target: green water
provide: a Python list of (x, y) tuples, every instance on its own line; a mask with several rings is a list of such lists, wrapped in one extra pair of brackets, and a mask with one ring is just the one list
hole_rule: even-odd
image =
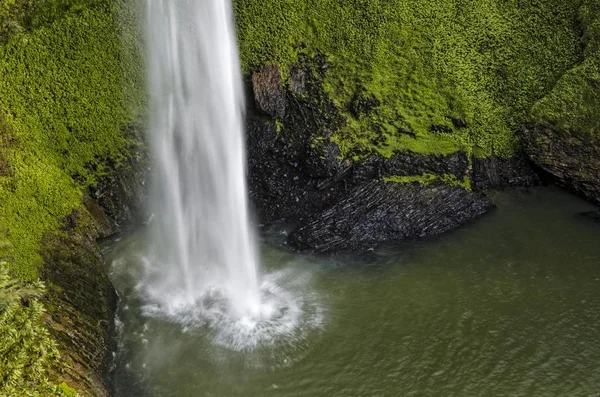
[(265, 273), (281, 272), (283, 286), (299, 292), (321, 316), (317, 325), (301, 326), (291, 335), (258, 350), (235, 352), (214, 343), (211, 330), (180, 327), (159, 317), (146, 315), (140, 310), (144, 303), (136, 287), (138, 253), (144, 250), (143, 231), (107, 248), (112, 277), (122, 299), (120, 310), (120, 343), (114, 378), (116, 396), (213, 396), (217, 397), (400, 396), (596, 396), (600, 389), (600, 224), (578, 214), (594, 207), (554, 188), (541, 188), (526, 192), (495, 193), (491, 195), (498, 209), (486, 217), (455, 232), (430, 240), (384, 246), (360, 255), (323, 258), (297, 255), (284, 248), (280, 229), (265, 230), (262, 247)]

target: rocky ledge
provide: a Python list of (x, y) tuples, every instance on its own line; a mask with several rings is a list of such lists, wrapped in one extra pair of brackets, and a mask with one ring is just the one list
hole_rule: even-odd
[(553, 127), (546, 125), (528, 124), (523, 126), (521, 135), (526, 147), (529, 158), (554, 177), (556, 183), (575, 192), (596, 204), (600, 204), (600, 138), (591, 134), (574, 133), (560, 131)]
[(370, 182), (354, 190), (345, 198), (321, 213), (313, 217), (304, 225), (298, 228), (290, 235), (289, 242), (294, 248), (325, 253), (347, 250), (365, 249), (373, 246), (382, 241), (412, 239), (438, 235), (457, 228), (467, 222), (477, 218), (493, 208), (492, 202), (482, 194), (473, 194), (461, 187), (441, 185), (433, 186), (421, 186), (417, 184), (406, 184)]
[[(484, 189), (508, 186), (528, 186), (540, 183), (540, 178), (528, 159), (521, 154), (507, 160), (496, 157), (480, 158), (470, 157), (465, 151), (443, 154), (424, 155), (407, 151), (397, 151), (388, 158), (368, 151), (357, 156), (343, 156), (331, 137), (344, 126), (347, 120), (322, 87), (322, 78), (325, 67), (318, 58), (292, 67), (285, 83), (277, 66), (265, 66), (256, 71), (248, 81), (255, 100), (248, 105), (247, 140), (250, 196), (261, 223), (290, 222), (300, 226), (290, 237), (290, 245), (296, 249), (329, 252), (370, 247), (379, 242), (433, 236), (454, 229), (491, 209), (493, 204), (480, 193)], [(352, 113), (366, 112), (380, 104), (374, 100), (365, 100), (352, 106)]]

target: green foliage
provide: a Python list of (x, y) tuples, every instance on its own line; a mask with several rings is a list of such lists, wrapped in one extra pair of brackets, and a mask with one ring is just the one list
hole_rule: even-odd
[(9, 35), (19, 33), (25, 30), (30, 30), (50, 23), (59, 18), (67, 12), (77, 12), (91, 7), (103, 5), (107, 2), (103, 0), (3, 0), (0, 3), (0, 39), (5, 38)]
[(549, 124), (564, 132), (600, 137), (600, 3), (596, 0), (584, 0), (580, 9), (580, 16), (581, 24), (584, 30), (585, 56), (584, 62), (571, 70), (562, 77), (550, 94), (538, 102), (533, 108), (531, 114), (533, 121), (544, 124)]
[(0, 395), (8, 397), (35, 396), (77, 396), (78, 394), (66, 384), (54, 385), (47, 379), (49, 369), (58, 362), (59, 354), (56, 343), (51, 337), (42, 320), (45, 311), (41, 303), (33, 298), (42, 295), (44, 286), (39, 282), (27, 285), (18, 280), (11, 277), (5, 262), (0, 262)]
[(243, 68), (247, 72), (266, 62), (280, 64), (285, 69), (296, 63), (299, 55), (311, 56), (322, 52), (328, 61), (325, 86), (340, 109), (346, 109), (358, 92), (374, 97), (382, 104), (371, 112), (357, 116), (345, 110), (348, 125), (333, 138), (346, 157), (367, 150), (388, 156), (395, 151), (410, 150), (421, 154), (447, 153), (462, 149), (482, 155), (496, 154), (505, 157), (515, 152), (517, 139), (515, 133), (519, 124), (524, 121), (532, 105), (549, 91), (563, 73), (573, 67), (581, 58), (577, 12), (580, 0), (305, 0), (260, 1), (256, 0), (234, 0)]
[(108, 5), (82, 9), (84, 4), (100, 4), (96, 0), (90, 1), (41, 1), (36, 17), (43, 21), (62, 15), (50, 25), (43, 26), (28, 33), (13, 35), (0, 48), (0, 143), (0, 159), (5, 157), (10, 173), (2, 173), (0, 161), (0, 218), (4, 221), (11, 246), (8, 253), (11, 265), (20, 277), (32, 280), (36, 278), (41, 259), (38, 252), (43, 233), (58, 229), (59, 220), (70, 214), (74, 208), (80, 205), (82, 190), (103, 172), (102, 165), (109, 158), (118, 162), (125, 154), (128, 142), (121, 132), (121, 127), (133, 121), (143, 106), (143, 77), (141, 62), (125, 62), (124, 46), (120, 38), (121, 29), (113, 17), (113, 11)]
[(0, 312), (2, 312), (12, 305), (16, 304), (25, 298), (36, 297), (40, 295), (40, 291), (43, 289), (43, 285), (39, 282), (29, 286), (25, 285), (20, 281), (9, 276), (9, 271), (6, 262), (0, 262)]
[(471, 180), (466, 176), (461, 182), (455, 175), (451, 174), (438, 175), (429, 173), (425, 173), (421, 175), (403, 176), (394, 176), (383, 178), (384, 183), (397, 183), (404, 184), (417, 183), (423, 186), (428, 186), (434, 184), (443, 184), (453, 186), (460, 186), (470, 191), (471, 189)]

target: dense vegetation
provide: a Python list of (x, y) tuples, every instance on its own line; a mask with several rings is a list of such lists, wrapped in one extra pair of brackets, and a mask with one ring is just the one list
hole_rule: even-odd
[[(40, 2), (34, 13), (38, 18), (29, 18), (25, 10), (21, 20), (40, 26), (31, 31), (11, 34), (0, 47), (0, 203), (0, 216), (5, 223), (9, 240), (12, 244), (8, 251), (9, 264), (24, 279), (35, 279), (41, 260), (38, 251), (43, 234), (58, 229), (60, 220), (81, 204), (82, 191), (102, 172), (102, 166), (108, 158), (117, 161), (124, 156), (128, 142), (121, 132), (121, 128), (134, 120), (139, 110), (129, 105), (141, 104), (142, 75), (138, 63), (124, 63), (124, 49), (110, 2), (91, 1), (93, 7), (84, 8), (81, 1), (61, 1)], [(56, 8), (66, 8), (72, 2), (72, 9), (50, 24), (47, 20), (55, 16)]]
[(562, 77), (550, 94), (534, 106), (532, 113), (533, 119), (539, 123), (549, 124), (566, 133), (593, 135), (600, 140), (600, 2), (596, 0), (584, 0), (580, 9), (580, 19), (583, 30), (583, 39), (585, 47), (584, 56), (584, 61)]
[[(342, 1), (334, 0), (282, 1), (235, 0), (235, 4), (243, 67), (248, 72), (264, 62), (283, 65), (283, 73), (296, 62), (299, 55), (312, 56), (321, 51), (328, 60), (325, 86), (348, 120), (347, 127), (333, 138), (347, 155), (372, 150), (387, 156), (397, 150), (409, 150), (420, 153), (447, 153), (462, 149), (484, 156), (494, 153), (501, 156), (510, 156), (516, 149), (516, 132), (519, 124), (527, 120), (531, 107), (549, 92), (563, 74), (582, 60), (579, 0), (364, 0)], [(347, 110), (356, 96), (376, 99), (381, 105), (368, 114), (357, 117)], [(594, 14), (591, 0), (581, 10), (583, 20)]]
[(56, 342), (52, 339), (42, 321), (45, 310), (43, 306), (37, 299), (44, 291), (44, 285), (40, 282), (29, 285), (25, 284), (9, 275), (9, 271), (5, 262), (0, 262), (0, 336), (0, 395), (8, 397), (35, 396), (77, 396), (76, 392), (65, 384), (55, 385), (47, 379), (49, 367), (58, 367), (59, 354)]
[(122, 3), (106, 0), (9, 0), (0, 2), (0, 219), (3, 225), (0, 259), (0, 396), (75, 396), (76, 392), (60, 381), (62, 364), (59, 359), (58, 346), (45, 325), (47, 315), (41, 300), (36, 299), (43, 293), (43, 285), (35, 283), (29, 287), (16, 279), (33, 281), (39, 277), (42, 264), (40, 252), (43, 237), (50, 233), (58, 233), (62, 220), (81, 204), (87, 186), (104, 172), (104, 163), (117, 162), (125, 156), (129, 143), (122, 133), (122, 128), (134, 122), (143, 105), (143, 75), (138, 56), (130, 56), (137, 43), (131, 39), (134, 24), (126, 19), (132, 16)]

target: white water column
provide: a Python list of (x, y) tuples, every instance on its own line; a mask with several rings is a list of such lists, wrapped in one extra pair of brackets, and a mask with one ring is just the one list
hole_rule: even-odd
[(245, 148), (243, 130), (244, 98), (230, 0), (147, 0), (148, 78), (151, 102), (151, 144), (154, 162), (151, 204), (155, 219), (153, 223), (153, 245), (158, 259), (152, 261), (152, 283), (153, 295), (172, 300), (169, 304), (179, 308), (195, 304), (211, 289), (227, 295), (233, 313), (240, 317), (260, 315), (260, 295), (258, 281), (258, 261), (255, 239), (249, 220), (245, 171)]

